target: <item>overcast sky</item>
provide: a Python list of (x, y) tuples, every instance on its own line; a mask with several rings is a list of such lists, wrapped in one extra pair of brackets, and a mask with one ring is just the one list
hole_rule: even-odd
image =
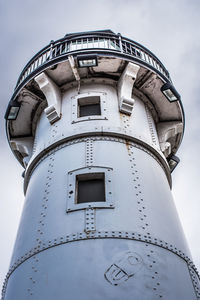
[(0, 111), (0, 135), (1, 147), (0, 164), (1, 170), (0, 175), (1, 189), (0, 212), (0, 239), (1, 243), (0, 262), (0, 287), (7, 271), (24, 200), (23, 191), (22, 169), (9, 149), (5, 134), (4, 114), (20, 72), (31, 57), (52, 40), (62, 38), (66, 33), (102, 29), (111, 29), (116, 33), (120, 33), (142, 44), (151, 50), (164, 64), (169, 71), (174, 84), (177, 90), (181, 94), (186, 116), (186, 127), (184, 139), (178, 152), (181, 162), (173, 174), (173, 190), (175, 201), (179, 214), (196, 266), (200, 269), (200, 230), (199, 221), (200, 211), (199, 194), (200, 182), (199, 178), (200, 162), (199, 156), (200, 148), (200, 138), (199, 134), (200, 124), (200, 78), (199, 74), (200, 62), (200, 0), (87, 0), (81, 1), (56, 0), (0, 0), (0, 28), (1, 32), (0, 63), (1, 79), (0, 98), (1, 102)]

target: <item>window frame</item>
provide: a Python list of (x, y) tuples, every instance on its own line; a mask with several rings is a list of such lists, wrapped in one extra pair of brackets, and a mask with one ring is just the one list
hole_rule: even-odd
[[(92, 92), (82, 93), (75, 96), (71, 97), (72, 103), (71, 107), (72, 113), (71, 112), (72, 120), (72, 124), (79, 122), (94, 120), (108, 120), (107, 116), (106, 97), (106, 93), (102, 92), (94, 92), (90, 91)], [(91, 115), (87, 116), (79, 117), (79, 103), (78, 105), (79, 99), (85, 98), (89, 98), (90, 97), (99, 97), (100, 106), (100, 110), (101, 114), (99, 115)]]
[[(85, 209), (90, 208), (114, 208), (113, 194), (112, 183), (112, 175), (113, 169), (108, 167), (104, 167), (90, 166), (91, 167), (86, 167), (74, 170), (68, 172), (68, 176), (67, 197), (67, 206), (66, 211), (67, 213), (73, 211)], [(76, 181), (77, 176), (82, 175), (90, 176), (90, 174), (95, 177), (95, 172), (96, 174), (103, 173), (104, 175), (105, 201), (99, 202), (95, 202), (76, 203), (77, 187), (77, 179)]]

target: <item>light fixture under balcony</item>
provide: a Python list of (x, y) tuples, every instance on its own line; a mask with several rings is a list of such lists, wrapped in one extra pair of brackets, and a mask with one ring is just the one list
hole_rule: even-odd
[(177, 156), (173, 155), (168, 159), (168, 161), (171, 173), (172, 171), (173, 173), (173, 171), (176, 167), (180, 161), (180, 160)]
[(95, 55), (78, 55), (77, 58), (78, 67), (80, 68), (87, 67), (94, 67), (98, 65), (97, 56)]
[(21, 103), (20, 103), (16, 100), (12, 101), (11, 101), (8, 106), (5, 116), (5, 119), (8, 120), (16, 120), (17, 117), (20, 109)]
[(161, 88), (161, 91), (170, 102), (171, 102), (175, 101), (180, 100), (180, 96), (179, 94), (171, 83), (167, 82), (169, 83), (165, 83)]

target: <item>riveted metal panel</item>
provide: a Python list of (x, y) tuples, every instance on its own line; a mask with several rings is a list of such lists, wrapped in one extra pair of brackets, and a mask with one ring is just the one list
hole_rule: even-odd
[[(71, 299), (90, 299), (97, 300), (108, 299), (112, 300), (125, 299), (129, 300), (134, 299), (152, 300), (157, 299), (165, 299), (174, 300), (178, 299), (187, 300), (197, 300), (186, 263), (169, 251), (146, 243), (126, 240), (114, 239), (109, 239), (101, 239), (73, 242), (54, 247), (42, 252), (23, 263), (11, 276), (8, 284), (6, 296), (6, 300), (17, 299), (35, 299), (39, 300), (48, 299), (66, 299), (66, 296)], [(80, 271), (84, 269), (84, 277), (80, 278)], [(32, 268), (35, 259), (37, 262), (37, 267)], [(10, 289), (8, 285), (15, 286), (15, 289)]]

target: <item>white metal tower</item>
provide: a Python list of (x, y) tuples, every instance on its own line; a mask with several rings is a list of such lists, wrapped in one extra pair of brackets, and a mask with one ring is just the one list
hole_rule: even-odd
[(180, 97), (173, 85), (168, 72), (156, 56), (139, 44), (109, 30), (69, 34), (59, 40), (51, 43), (37, 54), (33, 58), (25, 67), (21, 74), (6, 113), (6, 121), (8, 140), (15, 156), (25, 168), (24, 179), (25, 204), (11, 263), (4, 285), (2, 299), (9, 300), (19, 299), (56, 300), (66, 299), (75, 300), (128, 300), (132, 299), (147, 300), (165, 299), (170, 300), (194, 300), (200, 298), (199, 277), (193, 263), (178, 219), (171, 192), (171, 172), (179, 161), (175, 155), (182, 139), (184, 123), (184, 115)]

